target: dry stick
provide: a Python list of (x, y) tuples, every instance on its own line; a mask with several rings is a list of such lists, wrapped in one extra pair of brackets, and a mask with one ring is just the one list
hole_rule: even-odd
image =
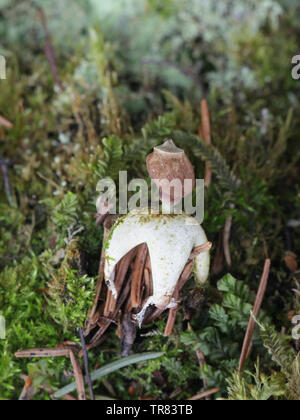
[[(211, 146), (211, 135), (210, 118), (208, 106), (206, 99), (203, 99), (201, 103), (202, 126), (202, 131), (201, 129), (202, 134), (207, 146)], [(206, 162), (205, 182), (205, 186), (208, 187), (211, 185), (212, 174), (212, 170), (210, 165)]]
[(211, 270), (212, 274), (216, 275), (220, 273), (223, 269), (224, 263), (223, 241), (223, 231), (222, 229), (219, 233), (215, 256), (213, 260), (212, 266)]
[(37, 7), (37, 13), (42, 25), (43, 29), (46, 39), (45, 50), (45, 54), (49, 63), (53, 76), (54, 79), (57, 86), (62, 89), (63, 85), (59, 77), (55, 58), (54, 49), (52, 43), (51, 37), (49, 32), (48, 29), (46, 17), (44, 11), (41, 7)]
[(72, 365), (74, 373), (75, 380), (78, 397), (78, 400), (83, 401), (81, 400), (86, 400), (85, 386), (83, 374), (80, 365), (73, 352), (74, 351), (70, 351), (70, 358)]
[(22, 350), (15, 353), (15, 356), (19, 358), (34, 358), (53, 357), (69, 357), (70, 351), (71, 350), (75, 351), (74, 350), (74, 348), (66, 347), (62, 348), (50, 348), (36, 349)]
[(231, 232), (233, 217), (232, 215), (229, 215), (227, 218), (225, 225), (223, 236), (223, 242), (224, 252), (227, 264), (229, 267), (233, 264), (232, 263), (230, 248), (230, 240)]
[(1, 115), (0, 117), (0, 126), (2, 125), (7, 128), (12, 128), (13, 126), (13, 124), (9, 121), (3, 117)]
[[(73, 368), (76, 384), (78, 395), (79, 400), (85, 400), (85, 394), (84, 381), (80, 366), (74, 354), (78, 350), (73, 346), (62, 346), (58, 348), (31, 349), (19, 351), (15, 353), (15, 356), (19, 358), (31, 358), (54, 357), (70, 357)], [(25, 398), (27, 395), (25, 386), (24, 389), (20, 397), (21, 398)], [(69, 397), (72, 399), (72, 396)]]
[(206, 397), (216, 393), (220, 391), (220, 389), (219, 388), (216, 388), (209, 390), (202, 393), (200, 393), (188, 399), (188, 400), (192, 401), (193, 400), (199, 400)]
[[(254, 316), (257, 318), (259, 314), (263, 300), (266, 290), (269, 276), (271, 263), (270, 259), (266, 259), (264, 269), (260, 284), (254, 305), (253, 312)], [(250, 316), (247, 331), (245, 336), (242, 350), (238, 370), (240, 374), (243, 370), (243, 366), (247, 356), (252, 339), (255, 327), (255, 322), (252, 316)]]

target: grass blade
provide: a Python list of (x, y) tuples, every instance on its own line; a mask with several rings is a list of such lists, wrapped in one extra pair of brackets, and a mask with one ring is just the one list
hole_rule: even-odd
[[(115, 361), (91, 373), (91, 380), (94, 381), (113, 372), (130, 365), (141, 362), (154, 359), (161, 357), (163, 353), (154, 352), (152, 353), (144, 353), (132, 355)], [(76, 388), (75, 382), (72, 383), (57, 391), (54, 395), (55, 398), (59, 398), (69, 393), (73, 392)], [(86, 377), (85, 380), (86, 382)]]

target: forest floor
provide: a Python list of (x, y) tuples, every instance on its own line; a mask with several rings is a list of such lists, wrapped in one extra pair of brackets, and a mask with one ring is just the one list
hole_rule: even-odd
[[(121, 7), (106, 20), (95, 21), (96, 9), (85, 10), (80, 1), (73, 0), (76, 26), (63, 16), (69, 12), (60, 5), (58, 17), (46, 1), (44, 10), (25, 1), (15, 5), (0, 4), (0, 52), (6, 59), (6, 79), (0, 80), (0, 398), (47, 400), (76, 377), (80, 383), (83, 351), (80, 332), (86, 325), (95, 297), (104, 227), (95, 220), (98, 181), (109, 176), (118, 183), (119, 171), (128, 171), (128, 179), (139, 178), (149, 180), (145, 157), (168, 137), (183, 148), (194, 166), (196, 178), (203, 179), (209, 165), (213, 176), (205, 190), (205, 217), (203, 226), (213, 246), (209, 282), (205, 288), (198, 286), (193, 275), (181, 291), (179, 308), (172, 332), (167, 338), (164, 333), (169, 311), (139, 331), (130, 356), (122, 368), (120, 332), (113, 322), (95, 347), (88, 351), (90, 370), (98, 372), (93, 388), (96, 398), (133, 399), (174, 399), (203, 398), (206, 391), (212, 392), (210, 397), (237, 400), (300, 399), (300, 369), (299, 348), (300, 278), (298, 262), (300, 251), (300, 172), (299, 168), (300, 82), (292, 78), (291, 61), (299, 49), (299, 33), (295, 20), (299, 9), (284, 8), (283, 2), (270, 1), (269, 18), (264, 15), (263, 2), (254, 12), (256, 25), (239, 21), (228, 39), (233, 14), (207, 10), (201, 31), (193, 26), (200, 13), (192, 8), (185, 14), (179, 1), (171, 0), (161, 7), (155, 1), (141, 0), (146, 9), (128, 12), (129, 25), (120, 26)], [(16, 352), (38, 348), (52, 349), (47, 357), (16, 357)], [(108, 365), (110, 374), (103, 376), (98, 368)], [(66, 398), (80, 398), (72, 388)], [(65, 21), (67, 26), (58, 33), (55, 27)], [(211, 137), (207, 132), (209, 114)], [(161, 39), (155, 29), (162, 28)], [(217, 36), (214, 24), (222, 35)]]

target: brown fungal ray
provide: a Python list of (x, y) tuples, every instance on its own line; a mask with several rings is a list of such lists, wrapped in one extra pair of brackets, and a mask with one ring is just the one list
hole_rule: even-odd
[[(124, 283), (127, 274), (130, 266), (137, 252), (137, 248), (134, 248), (121, 260), (117, 266), (116, 270), (115, 285), (118, 295), (119, 295)], [(107, 292), (107, 297), (103, 315), (105, 317), (111, 317), (113, 314), (117, 305), (117, 301), (109, 289)]]
[(86, 337), (97, 324), (97, 321), (100, 315), (98, 306), (102, 290), (102, 287), (104, 279), (105, 254), (105, 249), (104, 245), (108, 237), (110, 231), (115, 222), (119, 215), (108, 215), (104, 223), (104, 228), (103, 245), (101, 250), (101, 254), (98, 273), (98, 278), (94, 303), (88, 315), (88, 319), (84, 333)]
[(117, 304), (115, 309), (114, 312), (110, 318), (103, 318), (102, 317), (101, 322), (102, 320), (100, 329), (96, 332), (91, 340), (90, 344), (87, 347), (88, 351), (89, 350), (97, 346), (102, 338), (104, 334), (112, 323), (116, 321), (118, 315), (121, 308), (130, 294), (131, 286), (131, 282), (130, 280), (126, 283), (125, 281), (125, 285), (121, 292), (121, 293), (117, 301)]
[(144, 270), (144, 286), (145, 284), (144, 291), (144, 299), (146, 299), (148, 297), (153, 295), (153, 282), (152, 278), (151, 269), (149, 270), (150, 269), (146, 267)]
[(132, 281), (131, 294), (131, 303), (133, 308), (139, 308), (142, 304), (142, 291), (144, 272), (144, 268), (147, 260), (148, 254), (148, 248), (146, 244), (142, 244), (142, 245), (138, 247), (137, 255), (134, 264), (131, 276)]

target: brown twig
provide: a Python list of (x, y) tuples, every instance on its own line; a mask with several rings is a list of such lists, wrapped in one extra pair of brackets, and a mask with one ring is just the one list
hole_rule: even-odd
[(1, 115), (0, 118), (0, 127), (1, 125), (7, 128), (12, 128), (13, 126), (13, 124), (9, 121), (3, 117)]
[(69, 357), (70, 350), (76, 351), (75, 350), (75, 348), (67, 347), (62, 347), (60, 348), (50, 348), (34, 349), (22, 350), (15, 353), (15, 356), (19, 358), (34, 358), (53, 357)]
[[(266, 290), (270, 271), (271, 263), (270, 259), (266, 259), (264, 269), (260, 284), (255, 301), (253, 311), (254, 317), (258, 317), (261, 307)], [(246, 359), (252, 339), (255, 327), (255, 321), (251, 315), (250, 317), (244, 341), (240, 359), (238, 371), (241, 373), (243, 369), (244, 363)]]
[[(208, 106), (206, 99), (203, 99), (201, 103), (202, 126), (202, 127), (201, 131), (204, 139), (207, 145), (207, 146), (211, 146), (211, 133), (210, 118)], [(208, 187), (211, 185), (212, 174), (212, 170), (210, 164), (206, 163), (205, 180), (205, 186)]]
[(208, 390), (204, 392), (198, 394), (188, 399), (188, 400), (192, 401), (195, 400), (199, 400), (216, 393), (220, 391), (220, 389), (218, 388), (213, 388), (215, 389)]
[(220, 273), (223, 269), (224, 263), (224, 247), (223, 234), (223, 230), (221, 230), (219, 234), (218, 239), (215, 256), (212, 264), (212, 268), (211, 270), (212, 274), (216, 275)]
[(231, 232), (233, 217), (232, 215), (228, 215), (225, 225), (225, 226), (223, 234), (223, 242), (224, 252), (226, 260), (228, 266), (231, 267), (232, 263), (230, 247), (230, 240)]
[(49, 63), (53, 76), (55, 82), (57, 86), (61, 89), (63, 88), (63, 85), (59, 77), (59, 76), (56, 63), (54, 50), (51, 37), (48, 29), (47, 20), (44, 11), (41, 7), (37, 7), (37, 14), (41, 22), (45, 36), (46, 40), (45, 47), (45, 54)]
[(72, 350), (69, 352), (69, 356), (72, 364), (76, 385), (77, 392), (78, 396), (78, 400), (83, 401), (81, 400), (86, 400), (85, 386), (84, 379), (81, 367)]

